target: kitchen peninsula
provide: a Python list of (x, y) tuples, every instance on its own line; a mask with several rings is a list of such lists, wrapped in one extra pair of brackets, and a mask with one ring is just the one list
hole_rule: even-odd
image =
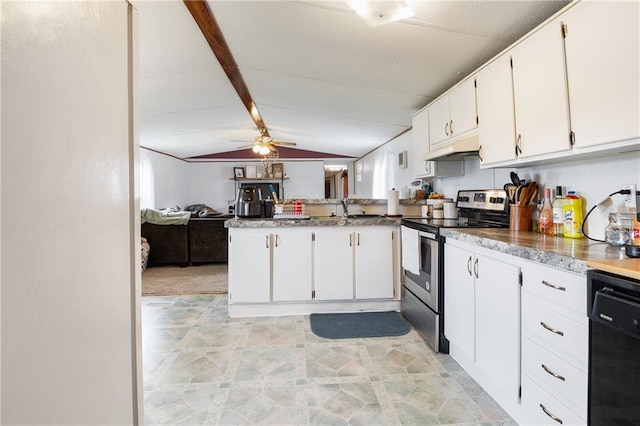
[(318, 312), (342, 312), (400, 310), (400, 274), (399, 229), (400, 219), (383, 217), (349, 218), (338, 216), (323, 216), (306, 220), (262, 219), (230, 219), (225, 224), (229, 229), (229, 313), (230, 317), (286, 315), (300, 315)]

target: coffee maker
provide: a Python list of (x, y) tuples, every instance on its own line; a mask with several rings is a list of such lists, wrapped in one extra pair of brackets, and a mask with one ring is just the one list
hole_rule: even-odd
[(238, 192), (236, 203), (235, 213), (237, 217), (261, 217), (262, 204), (261, 199), (262, 199), (261, 190), (254, 186), (244, 186), (239, 189)]

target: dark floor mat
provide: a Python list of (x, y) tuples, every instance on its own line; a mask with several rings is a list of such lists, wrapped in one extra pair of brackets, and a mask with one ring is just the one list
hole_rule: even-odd
[(385, 312), (332, 313), (326, 314), (310, 314), (310, 324), (312, 332), (316, 335), (320, 337), (332, 339), (378, 337), (399, 336), (408, 333), (412, 327), (403, 319), (399, 312), (393, 311)]

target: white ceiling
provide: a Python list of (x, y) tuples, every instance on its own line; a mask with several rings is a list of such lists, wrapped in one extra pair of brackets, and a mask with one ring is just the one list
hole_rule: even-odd
[[(209, 5), (224, 35), (241, 73), (272, 137), (277, 140), (296, 142), (301, 149), (359, 157), (411, 127), (411, 118), (414, 113), (568, 3), (564, 1), (476, 1), (433, 0), (410, 2), (417, 15), (403, 21), (371, 28), (341, 1), (209, 1)], [(232, 140), (251, 141), (258, 135), (257, 128), (234, 90), (183, 2), (134, 0), (139, 13), (140, 91), (140, 145), (181, 158), (235, 150), (244, 144)]]

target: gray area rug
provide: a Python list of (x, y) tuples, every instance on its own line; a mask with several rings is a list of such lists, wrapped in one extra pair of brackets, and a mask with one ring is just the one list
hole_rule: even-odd
[(403, 335), (409, 332), (411, 327), (397, 311), (388, 311), (386, 312), (331, 313), (329, 314), (310, 314), (310, 324), (312, 332), (319, 337), (333, 339), (398, 336)]
[(148, 267), (142, 274), (142, 296), (150, 296), (189, 295), (214, 294), (226, 294), (228, 290), (228, 269), (227, 264), (205, 264), (198, 266), (189, 266), (182, 268), (178, 266), (160, 266)]

